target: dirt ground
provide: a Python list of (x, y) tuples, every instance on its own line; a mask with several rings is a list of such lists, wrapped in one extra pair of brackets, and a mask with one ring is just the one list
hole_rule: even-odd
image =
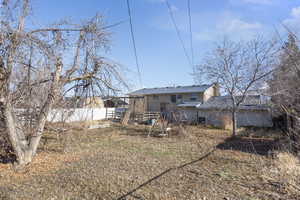
[(296, 185), (284, 180), (280, 181), (272, 170), (273, 157), (270, 153), (274, 145), (274, 136), (265, 133), (263, 137), (256, 137), (256, 129), (237, 139), (231, 139), (228, 131), (192, 126), (186, 128), (185, 135), (175, 133), (169, 137), (160, 138), (156, 137), (147, 137), (149, 127), (143, 126), (125, 126), (113, 125), (112, 127), (89, 130), (78, 129), (59, 137), (47, 133), (41, 145), (40, 151), (33, 163), (22, 171), (16, 173), (12, 164), (0, 164), (0, 199), (42, 199), (49, 200), (110, 199), (185, 200), (208, 200), (213, 199), (229, 200), (300, 199), (300, 190)]

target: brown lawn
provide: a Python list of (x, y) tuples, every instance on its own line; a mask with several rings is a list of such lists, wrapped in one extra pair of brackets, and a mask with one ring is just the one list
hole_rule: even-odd
[[(55, 135), (46, 135), (47, 141), (45, 145), (41, 145), (40, 151), (33, 163), (21, 172), (15, 173), (11, 164), (0, 164), (0, 199), (47, 199), (51, 200), (74, 199), (116, 199), (183, 200), (187, 199), (192, 200), (227, 199), (234, 200), (243, 199), (247, 200), (278, 199), (300, 199), (300, 192), (296, 183), (278, 179), (273, 166), (274, 160), (267, 154), (274, 147), (273, 142), (274, 135), (262, 131), (263, 138), (255, 136), (256, 131), (241, 138), (232, 140), (228, 131), (198, 127), (186, 127), (186, 135), (175, 135), (163, 138), (147, 137), (149, 127), (143, 126), (130, 126), (122, 127), (117, 124), (110, 128), (89, 130), (77, 129), (58, 140)], [(215, 150), (207, 156), (214, 148)]]

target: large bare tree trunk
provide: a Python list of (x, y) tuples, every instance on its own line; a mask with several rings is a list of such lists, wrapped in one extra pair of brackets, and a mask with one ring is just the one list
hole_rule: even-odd
[(9, 138), (10, 141), (16, 155), (18, 164), (22, 165), (32, 161), (28, 153), (28, 146), (27, 141), (24, 134), (21, 129), (20, 130), (17, 126), (16, 117), (15, 117), (11, 106), (9, 102), (4, 105), (4, 109), (5, 121)]
[(236, 109), (233, 109), (232, 112), (232, 136), (235, 137), (237, 136), (237, 132), (236, 134), (237, 128), (236, 113)]
[(29, 150), (32, 158), (36, 153), (37, 149), (38, 146), (44, 130), (45, 124), (47, 120), (47, 117), (52, 108), (53, 105), (56, 99), (55, 99), (58, 95), (60, 87), (59, 88), (60, 82), (60, 77), (62, 70), (62, 64), (60, 59), (59, 58), (56, 64), (56, 70), (53, 78), (53, 82), (50, 89), (47, 99), (42, 109), (38, 118), (37, 124), (37, 128), (34, 134), (31, 138), (29, 146)]
[[(103, 25), (102, 17), (97, 15), (82, 25), (75, 25), (71, 23), (65, 23), (48, 28), (44, 28), (31, 30), (25, 27), (30, 8), (30, 0), (21, 0), (19, 1), (8, 1), (0, 7), (2, 24), (0, 34), (1, 41), (0, 48), (3, 51), (0, 56), (0, 118), (4, 118), (0, 124), (4, 127), (19, 165), (25, 165), (31, 162), (37, 151), (44, 129), (47, 119), (51, 110), (57, 99), (73, 92), (75, 98), (94, 95), (96, 92), (100, 95), (104, 95), (106, 91), (118, 91), (114, 84), (127, 87), (116, 64), (110, 61), (106, 61), (101, 52), (106, 47), (108, 40), (108, 35)], [(71, 66), (68, 58), (64, 63), (62, 57), (66, 55), (71, 56), (73, 64)], [(26, 111), (25, 117), (22, 117), (22, 122), (18, 121), (19, 113), (19, 112)], [(32, 126), (32, 117), (36, 118), (36, 123)], [(73, 39), (78, 36), (78, 40)], [(46, 73), (41, 77), (42, 73)]]
[(42, 108), (39, 116), (37, 122), (37, 127), (33, 134), (30, 137), (29, 143), (22, 129), (18, 128), (18, 122), (13, 110), (12, 106), (9, 101), (5, 102), (3, 108), (4, 106), (5, 125), (6, 123), (7, 130), (11, 144), (15, 152), (17, 159), (17, 163), (22, 166), (27, 164), (31, 162), (33, 157), (36, 153), (39, 143), (43, 133), (47, 117), (55, 101), (55, 97), (57, 97), (59, 91), (60, 77), (62, 70), (62, 65), (59, 59), (56, 64), (56, 70), (53, 76), (53, 81), (47, 98)]
[[(21, 129), (19, 129), (17, 123), (10, 100), (9, 87), (10, 72), (1, 71), (3, 72), (0, 75), (1, 79), (0, 84), (0, 101), (1, 107), (2, 105), (1, 111), (4, 116), (4, 125), (8, 134), (8, 137), (14, 151), (16, 155), (18, 163), (22, 164), (27, 160), (27, 156), (26, 154), (28, 146), (26, 138), (24, 134)], [(9, 57), (8, 62), (9, 65), (11, 65), (11, 57)]]

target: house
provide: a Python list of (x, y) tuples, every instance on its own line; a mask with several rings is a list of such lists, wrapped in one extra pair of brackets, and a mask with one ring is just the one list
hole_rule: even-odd
[[(270, 111), (270, 107), (265, 104), (262, 104), (261, 97), (258, 95), (248, 95), (238, 109), (236, 118), (238, 127), (273, 127), (271, 112)], [(227, 128), (228, 123), (231, 124), (231, 120), (232, 112), (231, 114), (232, 105), (232, 101), (230, 96), (220, 96), (216, 97), (213, 97), (208, 101), (202, 104), (195, 105), (198, 110), (197, 116), (199, 120), (208, 125), (210, 125), (218, 127)], [(241, 97), (235, 97), (238, 98), (243, 98)]]
[(65, 97), (64, 99), (61, 103), (64, 107), (69, 108), (109, 108), (122, 107), (126, 107), (128, 104), (124, 98), (124, 101), (122, 97), (107, 97), (93, 96), (91, 97)]
[(151, 88), (146, 88), (135, 91), (128, 94), (129, 96), (130, 108), (134, 113), (157, 112), (168, 112), (178, 110), (178, 105), (186, 103), (189, 104), (195, 104), (195, 105), (203, 103), (209, 100), (211, 97), (220, 95), (219, 88), (218, 84), (211, 84), (209, 85), (203, 85), (181, 86), (173, 87)]
[(87, 97), (82, 99), (82, 106), (86, 108), (104, 108), (104, 102), (102, 98), (102, 97), (95, 96), (93, 97)]
[[(231, 117), (232, 101), (230, 96), (220, 96), (219, 84), (213, 84), (209, 85), (204, 85), (182, 86), (158, 88), (146, 88), (129, 93), (129, 107), (133, 113), (158, 112), (168, 112), (177, 111), (180, 113), (181, 119), (187, 120), (189, 122), (203, 123), (209, 125), (225, 128), (229, 128), (228, 125), (232, 123)], [(262, 95), (247, 95), (243, 102), (239, 107), (237, 114), (237, 127), (271, 127), (273, 126), (270, 108), (262, 99)], [(243, 98), (240, 96), (236, 96), (236, 99)]]
[(125, 97), (121, 98), (123, 97), (107, 97), (103, 98), (104, 103), (104, 107), (107, 108), (122, 107), (127, 107), (128, 105), (127, 101), (126, 103), (126, 99)]
[(65, 108), (104, 108), (104, 102), (102, 98), (97, 96), (91, 97), (80, 97), (77, 96), (73, 97), (65, 97), (64, 99), (59, 106), (63, 106)]

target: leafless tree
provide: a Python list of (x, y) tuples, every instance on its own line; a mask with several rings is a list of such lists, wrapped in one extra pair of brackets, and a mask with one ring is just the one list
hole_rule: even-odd
[(233, 136), (236, 136), (237, 124), (236, 115), (241, 105), (245, 100), (249, 91), (260, 87), (266, 79), (273, 71), (273, 67), (277, 60), (278, 51), (277, 42), (274, 40), (266, 40), (262, 37), (258, 37), (248, 42), (234, 42), (226, 38), (212, 51), (214, 52), (208, 54), (201, 64), (197, 66), (196, 74), (195, 75), (198, 80), (203, 81), (210, 81), (218, 83), (223, 91), (223, 92), (230, 96), (231, 102), (230, 108), (232, 115), (232, 125), (233, 123), (232, 132)]
[[(285, 114), (286, 118), (287, 125), (286, 129), (291, 139), (295, 143), (296, 150), (300, 150), (300, 90), (300, 56), (299, 41), (297, 35), (291, 31), (287, 27), (288, 33), (288, 39), (282, 46), (279, 58), (280, 60), (272, 77), (269, 81), (270, 88), (270, 92), (272, 95), (271, 101), (275, 104), (274, 108), (281, 114)], [(298, 124), (298, 129), (297, 126), (297, 122)]]
[[(48, 28), (30, 29), (30, 27), (34, 27), (26, 20), (30, 14), (31, 10), (30, 0), (1, 0), (0, 11), (1, 16), (0, 25), (0, 103), (1, 113), (4, 119), (4, 124), (12, 147), (17, 159), (17, 163), (22, 166), (31, 162), (37, 151), (44, 130), (48, 115), (52, 108), (67, 95), (91, 95), (97, 92), (101, 94), (108, 90), (116, 91), (120, 85), (126, 85), (120, 72), (119, 66), (102, 56), (104, 51), (108, 50), (109, 35), (103, 22), (103, 18), (98, 15), (80, 24), (75, 24), (64, 21), (55, 24)], [(25, 124), (17, 116), (18, 111), (25, 111)], [(35, 123), (30, 125), (31, 129), (26, 128), (31, 118), (35, 118)]]

